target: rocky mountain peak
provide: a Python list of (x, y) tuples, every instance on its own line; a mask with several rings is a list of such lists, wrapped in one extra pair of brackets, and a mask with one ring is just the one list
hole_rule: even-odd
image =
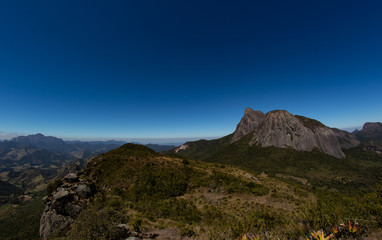
[(264, 113), (261, 111), (255, 111), (249, 107), (245, 109), (244, 115), (239, 123), (236, 128), (231, 140), (231, 143), (235, 142), (240, 139), (247, 134), (254, 131), (264, 116)]
[(19, 136), (11, 139), (10, 141), (19, 143), (35, 145), (48, 144), (55, 143), (55, 144), (59, 143), (61, 144), (65, 142), (62, 139), (50, 136), (46, 136), (40, 133), (37, 133), (37, 134), (25, 136)]
[(382, 144), (382, 123), (380, 122), (366, 122), (363, 126), (362, 130), (353, 132), (359, 140), (364, 142), (367, 141), (374, 141), (379, 144)]
[(250, 143), (250, 145), (259, 145), (263, 147), (273, 146), (282, 148), (289, 147), (301, 151), (311, 151), (316, 147), (325, 153), (342, 159), (345, 156), (333, 131), (318, 121), (308, 118), (294, 115), (285, 110), (275, 110), (267, 113), (255, 129), (253, 138)]
[(71, 151), (75, 151), (76, 149), (75, 147), (66, 143), (63, 139), (51, 136), (46, 136), (40, 133), (37, 134), (36, 134), (25, 136), (19, 136), (11, 139), (10, 142), (17, 143), (18, 145), (25, 146), (32, 146), (43, 149), (54, 151), (58, 151), (66, 153), (70, 153)]
[(380, 122), (367, 122), (363, 125), (363, 129), (361, 130), (368, 131), (382, 131), (382, 123)]

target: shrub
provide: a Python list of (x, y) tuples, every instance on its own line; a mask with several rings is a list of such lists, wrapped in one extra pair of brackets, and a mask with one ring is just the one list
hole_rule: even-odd
[(119, 239), (126, 236), (126, 230), (117, 226), (118, 224), (123, 223), (127, 221), (126, 217), (120, 213), (107, 208), (99, 209), (95, 207), (83, 210), (72, 225), (68, 233), (69, 237), (68, 239), (81, 240), (92, 240), (115, 239)]

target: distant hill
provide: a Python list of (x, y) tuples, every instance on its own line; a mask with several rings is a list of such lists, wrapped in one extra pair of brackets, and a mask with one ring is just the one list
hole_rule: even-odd
[(150, 144), (146, 144), (145, 146), (157, 152), (167, 151), (172, 149), (176, 147), (173, 145), (166, 145)]
[(7, 143), (13, 143), (17, 148), (24, 147), (28, 147), (32, 146), (36, 148), (64, 153), (72, 155), (78, 158), (87, 158), (94, 154), (105, 152), (118, 147), (124, 144), (126, 142), (113, 140), (105, 141), (65, 141), (59, 138), (50, 136), (45, 136), (39, 133), (32, 135), (15, 137), (8, 141), (4, 141), (3, 143), (0, 143), (0, 149), (2, 144)]
[[(14, 193), (20, 194), (27, 192), (32, 192), (36, 189), (39, 191), (43, 190), (46, 184), (53, 179), (69, 172), (75, 172), (84, 167), (90, 157), (109, 151), (109, 150), (117, 148), (125, 142), (117, 141), (96, 141), (92, 142), (74, 141), (65, 141), (59, 138), (50, 136), (45, 136), (41, 134), (17, 137), (4, 141), (0, 142), (0, 180), (17, 187), (20, 191)], [(13, 191), (12, 188), (3, 188), (4, 197), (0, 194), (3, 204), (10, 200), (7, 196)], [(16, 197), (11, 199), (14, 202), (18, 199)], [(5, 191), (9, 189), (9, 193)]]
[(20, 146), (32, 146), (43, 149), (62, 152), (63, 153), (68, 153), (76, 150), (76, 148), (72, 145), (66, 143), (66, 142), (59, 138), (50, 136), (45, 136), (39, 133), (32, 135), (15, 137), (8, 141), (16, 143)]
[(174, 149), (173, 150), (174, 153), (179, 154), (177, 155), (197, 160), (201, 160), (222, 149), (226, 146), (230, 144), (232, 138), (232, 134), (229, 135), (219, 139), (209, 140), (205, 140), (203, 139), (198, 141), (188, 142)]

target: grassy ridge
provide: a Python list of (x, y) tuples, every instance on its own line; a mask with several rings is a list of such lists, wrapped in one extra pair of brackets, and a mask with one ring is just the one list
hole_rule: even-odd
[(181, 156), (191, 159), (198, 160), (204, 159), (205, 158), (220, 150), (229, 145), (232, 138), (233, 134), (231, 134), (219, 139), (209, 140), (201, 140), (192, 142), (188, 142), (184, 144), (188, 146), (187, 148), (178, 152), (178, 155)]
[[(246, 232), (267, 232), (282, 239), (306, 236), (314, 229), (326, 229), (347, 219), (360, 219), (371, 228), (381, 226), (382, 207), (380, 203), (381, 193), (376, 190), (378, 170), (362, 177), (363, 173), (379, 165), (378, 156), (374, 155), (365, 156), (357, 150), (353, 153), (354, 159), (347, 159), (351, 164), (345, 164), (347, 160), (339, 160), (316, 151), (311, 153), (294, 151), (290, 149), (258, 148), (248, 148), (245, 140), (232, 144), (205, 160), (217, 163), (208, 163), (160, 155), (140, 146), (127, 145), (103, 155), (97, 160), (93, 161), (85, 171), (86, 176), (94, 180), (97, 186), (102, 186), (88, 210), (83, 212), (75, 222), (67, 237), (71, 239), (85, 239), (84, 236), (93, 235), (98, 233), (83, 233), (89, 230), (81, 219), (86, 219), (93, 214), (105, 214), (104, 218), (108, 219), (110, 215), (119, 217), (115, 222), (126, 222), (137, 230), (171, 228), (177, 229), (180, 235), (200, 239), (234, 239)], [(110, 228), (101, 234), (117, 234), (114, 228)], [(357, 153), (366, 157), (357, 164)], [(107, 223), (102, 221), (91, 229), (97, 229)], [(242, 169), (220, 163), (242, 166)], [(256, 161), (249, 156), (256, 155)], [(353, 174), (363, 168), (357, 175)]]
[[(127, 235), (117, 225), (121, 223), (128, 224), (131, 230), (144, 232), (149, 230), (176, 229), (179, 238), (188, 237), (195, 239), (236, 239), (244, 233), (255, 232), (282, 239), (296, 239), (309, 236), (311, 231), (321, 229), (326, 230), (348, 219), (354, 219), (371, 229), (382, 227), (382, 186), (379, 182), (381, 162), (381, 156), (358, 149), (347, 150), (347, 159), (337, 159), (317, 151), (309, 152), (300, 152), (290, 149), (248, 147), (249, 136), (233, 144), (227, 145), (205, 160), (210, 162), (198, 161), (159, 154), (144, 146), (128, 144), (99, 156), (89, 163), (87, 168), (81, 171), (80, 175), (94, 183), (98, 192), (90, 201), (88, 208), (82, 211), (73, 223), (69, 232), (60, 234), (56, 239), (118, 239)], [(30, 202), (29, 206), (20, 207), (16, 217), (11, 221), (0, 221), (0, 227), (7, 230), (2, 233), (1, 239), (33, 239), (37, 236), (39, 219), (42, 208), (41, 202)], [(24, 229), (27, 221), (34, 222)]]

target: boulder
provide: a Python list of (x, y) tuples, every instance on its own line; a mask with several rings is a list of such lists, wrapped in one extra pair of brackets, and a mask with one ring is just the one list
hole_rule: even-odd
[(63, 180), (67, 182), (77, 182), (78, 180), (78, 176), (74, 173), (70, 173), (66, 175)]
[(60, 231), (64, 231), (68, 229), (68, 227), (72, 224), (73, 220), (71, 217), (58, 214), (47, 207), (46, 207), (42, 215), (40, 220), (40, 224), (39, 233), (41, 238), (44, 239), (48, 238), (52, 233)]

